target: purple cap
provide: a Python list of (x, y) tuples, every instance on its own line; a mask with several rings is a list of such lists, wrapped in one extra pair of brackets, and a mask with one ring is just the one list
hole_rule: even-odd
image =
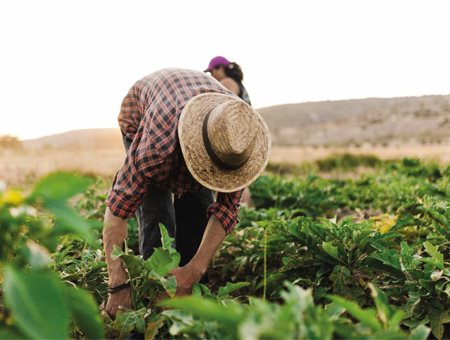
[(229, 66), (230, 64), (230, 63), (226, 58), (221, 56), (218, 56), (212, 59), (211, 60), (208, 67), (204, 72), (208, 72), (212, 70), (214, 68), (221, 65), (225, 66)]

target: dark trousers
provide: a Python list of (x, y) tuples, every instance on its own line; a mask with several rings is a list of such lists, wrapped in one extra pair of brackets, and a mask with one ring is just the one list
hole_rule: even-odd
[[(155, 247), (161, 247), (161, 237), (159, 227), (159, 223), (163, 224), (171, 237), (175, 238), (175, 246), (177, 250), (181, 255), (181, 259), (180, 266), (183, 266), (189, 262), (195, 254), (200, 244), (208, 221), (206, 215), (207, 209), (214, 201), (214, 195), (211, 190), (204, 188), (198, 192), (187, 192), (179, 198), (175, 198), (172, 202), (172, 193), (168, 190), (158, 190), (150, 186), (146, 195), (140, 206), (137, 210), (136, 215), (139, 227), (139, 251), (145, 260), (151, 256)], [(132, 141), (123, 135), (123, 141), (127, 152), (132, 142)]]

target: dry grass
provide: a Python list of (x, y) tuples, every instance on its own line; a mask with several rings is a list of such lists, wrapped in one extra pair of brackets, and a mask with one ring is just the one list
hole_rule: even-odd
[(271, 161), (277, 163), (287, 163), (298, 164), (324, 158), (332, 154), (348, 153), (357, 154), (374, 155), (383, 160), (397, 159), (407, 157), (417, 158), (425, 160), (435, 160), (444, 163), (450, 163), (450, 145), (437, 145), (433, 146), (411, 145), (403, 145), (405, 146), (387, 147), (362, 147), (358, 148), (354, 147), (343, 148), (305, 147), (275, 147), (272, 152)]
[(21, 153), (3, 152), (0, 156), (0, 180), (3, 180), (10, 185), (19, 185), (21, 186), (33, 183), (39, 178), (47, 174), (58, 170), (69, 171), (76, 171), (85, 174), (95, 174), (105, 176), (113, 176), (123, 163), (125, 155), (124, 149), (112, 149), (110, 150), (80, 150), (74, 151), (56, 150), (42, 151), (30, 151)]
[[(26, 151), (21, 153), (6, 151), (0, 152), (0, 179), (11, 185), (26, 186), (34, 182), (39, 178), (51, 172), (59, 170), (80, 172), (86, 174), (93, 174), (112, 177), (121, 166), (126, 153), (121, 149), (109, 149), (107, 150), (80, 150), (76, 151), (52, 150)], [(332, 148), (292, 147), (273, 147), (271, 161), (277, 163), (283, 162), (297, 164), (323, 158), (331, 154), (348, 152), (358, 154), (372, 154), (382, 159), (393, 159), (405, 157), (417, 157), (423, 159), (438, 160), (444, 163), (450, 163), (450, 146), (436, 146), (407, 145), (396, 147), (373, 147), (351, 148)]]

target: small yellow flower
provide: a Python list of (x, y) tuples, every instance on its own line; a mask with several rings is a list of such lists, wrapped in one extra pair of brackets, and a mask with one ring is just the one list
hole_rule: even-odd
[(23, 202), (23, 198), (21, 192), (17, 190), (12, 189), (5, 192), (2, 198), (4, 204), (10, 204), (14, 206), (17, 206)]
[(395, 224), (397, 220), (398, 216), (397, 215), (393, 216), (392, 216), (388, 214), (383, 214), (378, 216), (373, 217), (369, 218), (374, 221), (374, 225), (376, 230), (383, 234), (388, 232)]
[(363, 288), (365, 287), (366, 283), (363, 278), (360, 277), (358, 280), (359, 285)]

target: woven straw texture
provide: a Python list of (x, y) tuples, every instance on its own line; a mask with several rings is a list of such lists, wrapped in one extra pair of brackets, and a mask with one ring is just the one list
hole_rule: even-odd
[[(230, 139), (233, 149), (240, 149), (239, 138), (245, 142), (250, 132), (256, 128), (256, 138), (254, 142), (254, 147), (247, 162), (240, 168), (236, 170), (225, 170), (214, 163), (209, 156), (204, 145), (202, 131), (205, 116), (213, 109), (220, 105), (231, 101), (236, 102), (236, 97), (213, 93), (205, 93), (192, 98), (186, 105), (181, 115), (178, 130), (180, 144), (185, 161), (190, 172), (197, 181), (209, 189), (220, 192), (235, 192), (248, 186), (263, 172), (268, 162), (270, 154), (271, 142), (269, 131), (262, 117), (252, 108), (246, 104), (244, 106), (238, 105), (243, 112), (245, 118), (236, 120), (240, 122), (245, 121), (245, 124), (233, 125), (233, 120), (240, 112), (232, 113), (229, 122), (231, 126), (224, 126), (222, 130), (236, 137), (237, 140)], [(212, 147), (220, 153), (221, 138), (220, 133), (216, 133), (213, 137)], [(216, 127), (216, 131), (221, 130)]]

